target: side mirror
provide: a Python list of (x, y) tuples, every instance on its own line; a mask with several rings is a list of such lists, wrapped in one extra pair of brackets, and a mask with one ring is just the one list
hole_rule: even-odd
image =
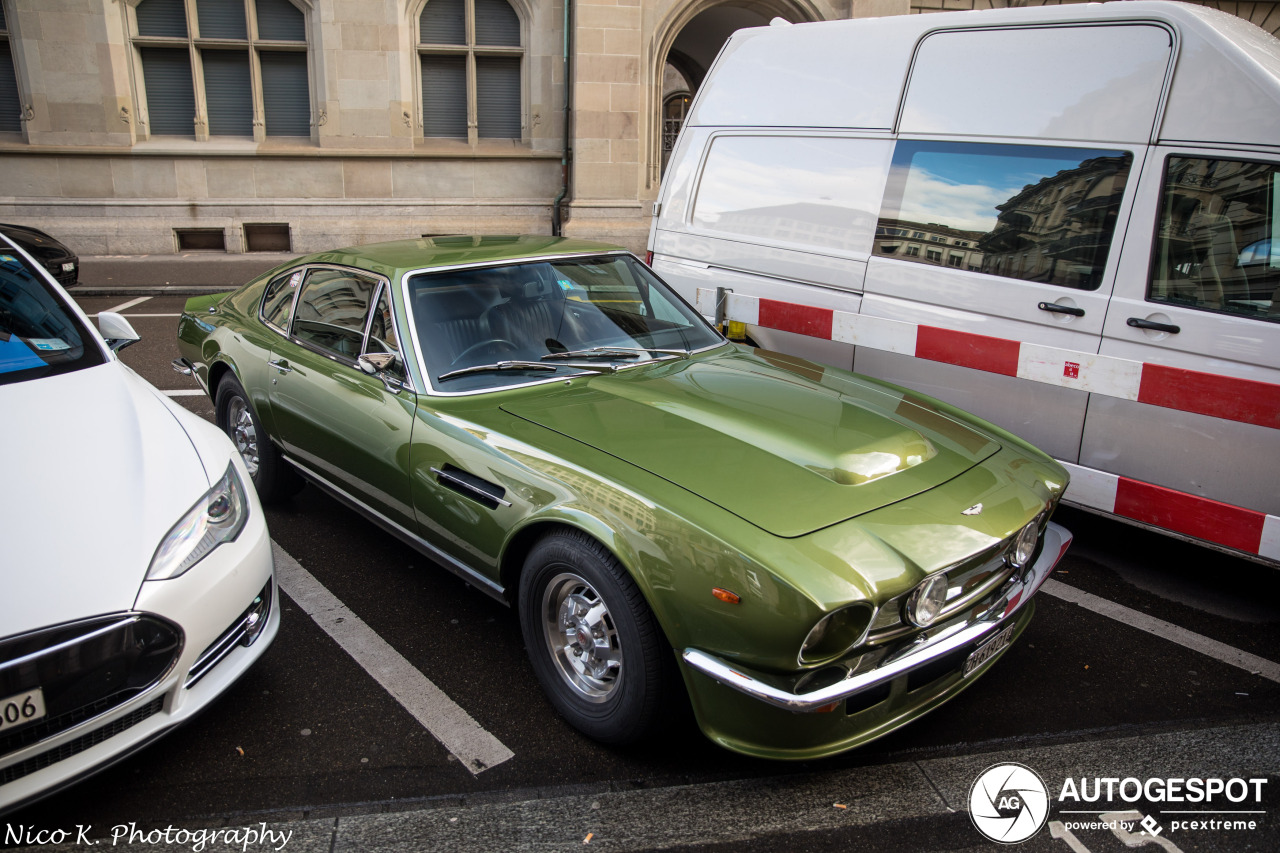
[(361, 370), (369, 375), (376, 375), (391, 369), (396, 365), (398, 358), (394, 353), (367, 353), (359, 357), (357, 362)]
[(119, 314), (112, 312), (101, 312), (98, 316), (98, 324), (100, 333), (111, 350), (116, 353), (140, 340), (140, 336), (133, 328), (126, 318)]

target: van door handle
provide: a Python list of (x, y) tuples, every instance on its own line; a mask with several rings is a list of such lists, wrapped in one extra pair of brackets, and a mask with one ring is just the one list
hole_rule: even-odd
[(1176, 334), (1181, 331), (1180, 326), (1176, 325), (1157, 322), (1144, 319), (1131, 317), (1127, 319), (1127, 325), (1131, 327), (1156, 331), (1172, 334)]
[(1038, 308), (1045, 311), (1079, 317), (1085, 316), (1085, 310), (1078, 307), (1066, 306), (1048, 302), (1039, 302)]

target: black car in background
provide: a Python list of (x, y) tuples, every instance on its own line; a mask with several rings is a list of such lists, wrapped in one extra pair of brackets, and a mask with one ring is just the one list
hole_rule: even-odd
[(48, 271), (65, 289), (75, 286), (78, 282), (80, 268), (78, 256), (59, 241), (39, 229), (27, 226), (0, 223), (0, 232), (24, 250)]

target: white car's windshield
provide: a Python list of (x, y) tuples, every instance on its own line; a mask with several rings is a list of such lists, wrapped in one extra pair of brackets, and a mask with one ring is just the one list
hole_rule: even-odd
[(416, 275), (408, 281), (409, 307), (433, 386), (450, 393), (501, 387), (597, 368), (610, 360), (629, 365), (655, 359), (680, 357), (724, 341), (721, 337), (638, 261), (626, 255), (557, 259)]
[(19, 382), (96, 365), (105, 362), (104, 353), (90, 341), (86, 346), (86, 336), (91, 333), (54, 293), (38, 271), (31, 267), (17, 253), (0, 245), (0, 384)]

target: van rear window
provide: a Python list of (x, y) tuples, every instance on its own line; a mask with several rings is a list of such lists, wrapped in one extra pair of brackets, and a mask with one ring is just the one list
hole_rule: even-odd
[(836, 250), (843, 253), (866, 253), (869, 249), (891, 145), (891, 141), (817, 136), (725, 136), (714, 139), (700, 179), (692, 215), (694, 226), (702, 230), (752, 237), (766, 243)]
[(927, 141), (901, 141), (896, 148), (875, 236), (873, 255), (1086, 290), (1096, 290), (1101, 283), (1133, 156), (1127, 151), (1037, 146)]

